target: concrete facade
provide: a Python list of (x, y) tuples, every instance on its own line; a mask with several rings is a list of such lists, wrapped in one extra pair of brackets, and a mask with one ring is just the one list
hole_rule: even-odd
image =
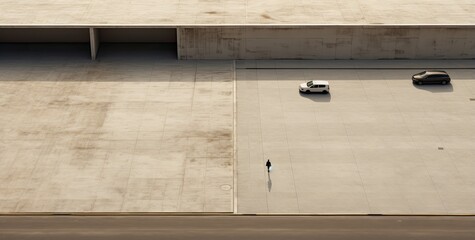
[[(102, 42), (158, 42), (175, 43), (179, 39), (177, 49), (179, 59), (444, 59), (471, 59), (475, 57), (475, 5), (473, 1), (461, 0), (448, 1), (436, 0), (424, 0), (416, 2), (405, 0), (389, 0), (382, 4), (376, 1), (339, 0), (300, 1), (276, 0), (271, 3), (242, 0), (230, 1), (214, 0), (205, 1), (195, 0), (182, 1), (174, 0), (148, 0), (126, 1), (83, 0), (79, 1), (26, 0), (18, 2), (12, 1), (4, 1), (0, 3), (0, 42), (45, 42), (53, 38), (53, 42), (88, 41), (87, 28), (97, 28)], [(49, 34), (28, 34), (39, 32), (38, 28), (60, 28)], [(34, 37), (23, 37), (21, 41), (14, 38), (20, 34)], [(56, 35), (67, 31), (71, 32), (67, 37)], [(15, 30), (6, 30), (1, 28), (23, 28)]]
[[(231, 27), (227, 26), (215, 27), (183, 27), (161, 28), (154, 27), (146, 28), (103, 28), (91, 27), (86, 29), (82, 28), (0, 28), (0, 42), (91, 42), (91, 58), (95, 60), (98, 47), (98, 38), (102, 42), (122, 42), (175, 43), (179, 59), (224, 59), (228, 60), (237, 59), (475, 59), (475, 27), (465, 26), (371, 26), (367, 25), (351, 26), (296, 26), (251, 26)], [(86, 37), (89, 31), (89, 39)]]
[(402, 26), (329, 26), (327, 27), (290, 27), (284, 28), (280, 27), (268, 28), (261, 27), (211, 28), (184, 28), (179, 30), (180, 37), (179, 50), (181, 59), (470, 59), (475, 58), (475, 27), (450, 27), (434, 26), (430, 27)]

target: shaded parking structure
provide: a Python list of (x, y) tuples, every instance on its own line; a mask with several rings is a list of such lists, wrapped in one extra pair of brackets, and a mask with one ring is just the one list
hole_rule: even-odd
[[(52, 28), (37, 27), (39, 28), (0, 28), (0, 43), (3, 45), (2, 48), (6, 48), (5, 44), (16, 44), (16, 45), (45, 43), (54, 44), (76, 44), (87, 45), (87, 52), (92, 60), (100, 57), (101, 51), (101, 46), (115, 44), (154, 44), (158, 46), (161, 51), (157, 52), (157, 57), (167, 55), (167, 58), (176, 59), (177, 55), (177, 34), (175, 28), (126, 28), (122, 27), (108, 28), (63, 28), (58, 27)], [(54, 56), (58, 52), (52, 51), (50, 55)], [(117, 48), (120, 52), (124, 48)], [(122, 56), (127, 58), (127, 55)]]

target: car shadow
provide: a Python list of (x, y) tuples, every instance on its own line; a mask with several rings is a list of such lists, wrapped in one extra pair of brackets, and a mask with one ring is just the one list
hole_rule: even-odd
[(331, 93), (304, 93), (299, 91), (300, 96), (301, 96), (305, 98), (309, 99), (315, 102), (330, 102), (331, 100)]
[(446, 84), (448, 85), (432, 84), (428, 84), (420, 85), (414, 84), (414, 86), (418, 89), (431, 92), (434, 93), (440, 93), (449, 92), (453, 92), (453, 85), (450, 83)]

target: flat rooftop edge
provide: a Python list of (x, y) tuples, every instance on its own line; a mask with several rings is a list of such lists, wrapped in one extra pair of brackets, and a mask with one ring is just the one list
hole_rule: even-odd
[(138, 28), (206, 28), (211, 27), (215, 28), (230, 27), (247, 27), (270, 28), (288, 28), (290, 27), (295, 28), (318, 27), (366, 27), (370, 28), (375, 27), (405, 27), (403, 28), (412, 27), (456, 27), (461, 28), (465, 27), (470, 28), (475, 27), (475, 24), (0, 24), (0, 28), (86, 28)]

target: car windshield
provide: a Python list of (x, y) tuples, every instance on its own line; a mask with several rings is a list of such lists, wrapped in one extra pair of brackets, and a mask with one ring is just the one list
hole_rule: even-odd
[(419, 73), (416, 75), (421, 75), (421, 76), (426, 74), (427, 72), (428, 71), (424, 71)]
[(313, 86), (313, 81), (309, 81), (308, 83), (307, 81), (307, 86), (309, 87)]

